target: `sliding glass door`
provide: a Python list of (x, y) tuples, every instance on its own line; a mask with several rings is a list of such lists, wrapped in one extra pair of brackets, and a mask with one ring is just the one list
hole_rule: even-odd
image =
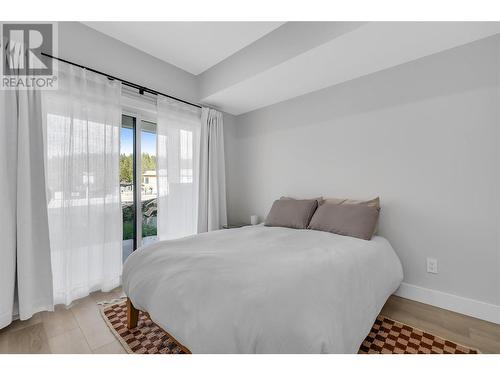
[(122, 123), (120, 135), (120, 156), (119, 160), (120, 188), (120, 192), (122, 209), (123, 231), (123, 242), (122, 246), (123, 256), (123, 262), (133, 250), (137, 248), (136, 219), (136, 206), (135, 193), (136, 187), (135, 174), (136, 154), (135, 150), (136, 118), (122, 114)]
[(157, 136), (156, 131), (156, 123), (143, 120), (141, 122), (141, 209), (142, 245), (146, 245), (157, 240), (157, 205), (158, 191), (157, 187), (156, 140)]
[(142, 119), (140, 115), (124, 114), (122, 118), (120, 153), (120, 187), (123, 223), (123, 261), (138, 247), (157, 241), (157, 197), (158, 199), (156, 156), (156, 123)]

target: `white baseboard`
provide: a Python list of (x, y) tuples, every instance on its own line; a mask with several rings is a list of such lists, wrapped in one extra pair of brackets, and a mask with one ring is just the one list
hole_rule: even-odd
[(401, 297), (413, 300), (438, 307), (498, 324), (500, 324), (500, 306), (471, 299), (455, 295), (410, 284), (403, 282), (398, 290), (394, 294)]

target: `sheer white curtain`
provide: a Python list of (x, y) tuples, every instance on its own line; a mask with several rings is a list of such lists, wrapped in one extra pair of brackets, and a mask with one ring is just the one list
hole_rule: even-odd
[[(0, 91), (0, 240), (0, 329), (10, 323), (14, 314), (23, 320), (28, 319), (36, 312), (53, 309), (52, 283), (48, 225), (44, 178), (42, 123), (40, 92), (32, 89), (22, 90)], [(19, 76), (25, 75), (20, 69)]]
[(73, 300), (83, 297), (96, 290), (108, 291), (120, 285), (122, 265), (122, 217), (119, 190), (119, 144), (121, 117), (121, 83), (79, 68), (59, 63), (59, 90), (47, 92), (43, 102), (46, 138), (46, 176), (54, 294), (55, 303), (70, 304)]
[(158, 96), (157, 102), (158, 115), (157, 126), (158, 211), (157, 218), (157, 232), (160, 240), (177, 238), (197, 233), (198, 190), (199, 168), (200, 122), (200, 109), (168, 98)]
[(223, 118), (222, 113), (213, 109), (206, 108), (202, 108), (201, 121), (200, 171), (199, 192), (198, 225), (198, 233), (221, 229), (223, 225), (227, 224), (226, 198), (225, 179), (225, 165), (223, 127)]

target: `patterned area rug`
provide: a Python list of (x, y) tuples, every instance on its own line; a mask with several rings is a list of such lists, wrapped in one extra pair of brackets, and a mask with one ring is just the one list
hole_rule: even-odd
[(466, 347), (453, 342), (433, 335), (404, 324), (379, 315), (376, 320), (369, 334), (365, 339), (360, 348), (358, 353), (363, 354), (478, 354), (477, 350)]
[(105, 321), (128, 353), (143, 354), (190, 354), (190, 351), (179, 343), (170, 335), (153, 322), (146, 313), (140, 312), (137, 327), (129, 330), (127, 327), (127, 313), (126, 300), (122, 300), (118, 302), (101, 307), (101, 313)]
[[(359, 349), (359, 354), (404, 354), (408, 353), (437, 354), (477, 354), (478, 351), (449, 341), (379, 315), (376, 320), (370, 332)], [(129, 330), (126, 325), (127, 315), (125, 300), (121, 300), (101, 307), (101, 312), (105, 321), (128, 353), (145, 354), (190, 354), (190, 351), (174, 338), (150, 320), (147, 314), (140, 312), (138, 324), (136, 328)]]

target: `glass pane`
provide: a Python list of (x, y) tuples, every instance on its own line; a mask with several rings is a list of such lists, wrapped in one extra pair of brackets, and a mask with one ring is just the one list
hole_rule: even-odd
[(122, 206), (123, 228), (123, 262), (134, 249), (136, 235), (135, 232), (135, 219), (134, 188), (133, 180), (134, 172), (134, 130), (135, 118), (123, 114), (122, 119), (120, 146), (120, 157), (119, 161), (120, 165), (120, 189)]
[(157, 240), (157, 199), (158, 195), (157, 190), (156, 151), (156, 124), (142, 120), (141, 125), (141, 153), (142, 151), (141, 164), (142, 171), (141, 178), (141, 196), (142, 218), (142, 246), (146, 245)]

